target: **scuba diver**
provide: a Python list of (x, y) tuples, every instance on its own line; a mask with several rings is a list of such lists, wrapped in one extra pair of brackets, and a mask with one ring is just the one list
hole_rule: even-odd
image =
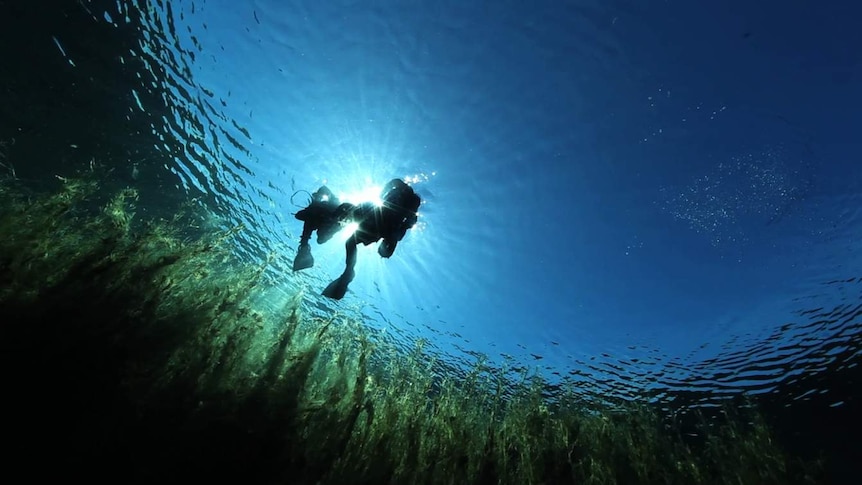
[(325, 186), (321, 186), (312, 196), (312, 200), (308, 206), (295, 214), (296, 218), (304, 222), (299, 248), (293, 264), (293, 270), (298, 271), (312, 267), (314, 262), (309, 243), (312, 233), (317, 230), (317, 244), (323, 244), (332, 238), (341, 228), (341, 224), (336, 215), (340, 206), (339, 199)]
[(346, 266), (344, 272), (327, 286), (322, 295), (339, 301), (345, 295), (349, 283), (354, 279), (357, 249), (359, 243), (366, 245), (382, 240), (378, 248), (378, 253), (381, 257), (388, 258), (392, 256), (398, 243), (417, 221), (417, 212), (422, 200), (402, 179), (393, 179), (386, 184), (381, 193), (382, 204), (367, 202), (356, 205), (349, 203), (341, 203), (327, 187), (323, 186), (312, 195), (312, 200), (308, 207), (298, 212), (294, 217), (304, 222), (303, 232), (300, 240), (300, 246), (293, 265), (294, 272), (312, 267), (314, 262), (310, 249), (309, 240), (313, 231), (317, 230), (319, 244), (325, 243), (345, 225), (352, 222), (358, 224), (358, 229), (346, 240)]

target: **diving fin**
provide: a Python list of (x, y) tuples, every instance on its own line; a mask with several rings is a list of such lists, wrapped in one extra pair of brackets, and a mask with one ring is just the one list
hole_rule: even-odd
[(352, 268), (348, 268), (340, 277), (330, 283), (324, 290), (322, 294), (327, 297), (332, 299), (339, 300), (343, 298), (346, 293), (349, 283), (354, 279), (355, 274)]
[(307, 244), (301, 244), (298, 251), (293, 264), (293, 271), (298, 271), (309, 268), (313, 267), (314, 263), (314, 259), (311, 253), (310, 246)]
[(342, 299), (345, 295), (348, 288), (349, 281), (342, 277), (341, 277), (331, 282), (324, 290), (322, 294), (327, 297), (336, 300)]

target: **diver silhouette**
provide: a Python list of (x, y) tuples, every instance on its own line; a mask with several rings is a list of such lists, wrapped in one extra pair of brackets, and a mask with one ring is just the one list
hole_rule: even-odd
[(417, 220), (417, 212), (422, 200), (402, 179), (392, 179), (383, 188), (381, 194), (382, 204), (367, 202), (356, 205), (349, 203), (339, 203), (339, 199), (325, 186), (320, 187), (313, 195), (309, 205), (295, 214), (296, 218), (304, 222), (303, 230), (298, 251), (293, 264), (293, 270), (298, 271), (312, 267), (314, 263), (309, 242), (312, 234), (316, 229), (318, 243), (322, 244), (328, 241), (347, 223), (358, 223), (358, 228), (345, 242), (346, 256), (346, 266), (344, 272), (329, 284), (323, 292), (324, 296), (338, 300), (344, 297), (350, 282), (354, 279), (357, 249), (359, 243), (366, 245), (382, 240), (378, 248), (378, 253), (381, 257), (388, 258), (392, 256), (398, 243), (415, 224)]

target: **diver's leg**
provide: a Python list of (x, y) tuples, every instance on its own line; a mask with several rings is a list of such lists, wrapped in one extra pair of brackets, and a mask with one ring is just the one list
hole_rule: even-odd
[(303, 225), (303, 230), (300, 241), (301, 245), (307, 245), (315, 228), (314, 224), (306, 220)]
[(346, 265), (345, 270), (342, 276), (347, 276), (351, 282), (355, 275), (354, 269), (357, 259), (357, 250), (358, 242), (355, 237), (352, 237), (347, 240), (345, 247), (346, 251)]
[(345, 244), (346, 254), (346, 266), (344, 271), (341, 276), (329, 284), (323, 292), (324, 296), (334, 299), (339, 300), (345, 295), (349, 284), (354, 278), (355, 274), (354, 268), (356, 263), (357, 255), (357, 248), (358, 242), (355, 236), (351, 236)]
[(314, 261), (309, 244), (309, 240), (315, 228), (312, 224), (306, 221), (303, 226), (303, 232), (300, 241), (300, 245), (293, 264), (293, 270), (298, 271), (312, 267), (314, 265)]

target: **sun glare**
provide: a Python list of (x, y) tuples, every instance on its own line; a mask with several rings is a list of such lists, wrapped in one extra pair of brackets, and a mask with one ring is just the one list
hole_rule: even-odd
[(359, 191), (342, 194), (339, 198), (344, 202), (348, 202), (357, 205), (366, 202), (372, 202), (381, 207), (384, 203), (380, 197), (381, 187), (377, 186), (368, 186)]
[(355, 222), (352, 222), (347, 224), (343, 227), (342, 232), (345, 237), (349, 237), (353, 235), (359, 227), (359, 223)]

